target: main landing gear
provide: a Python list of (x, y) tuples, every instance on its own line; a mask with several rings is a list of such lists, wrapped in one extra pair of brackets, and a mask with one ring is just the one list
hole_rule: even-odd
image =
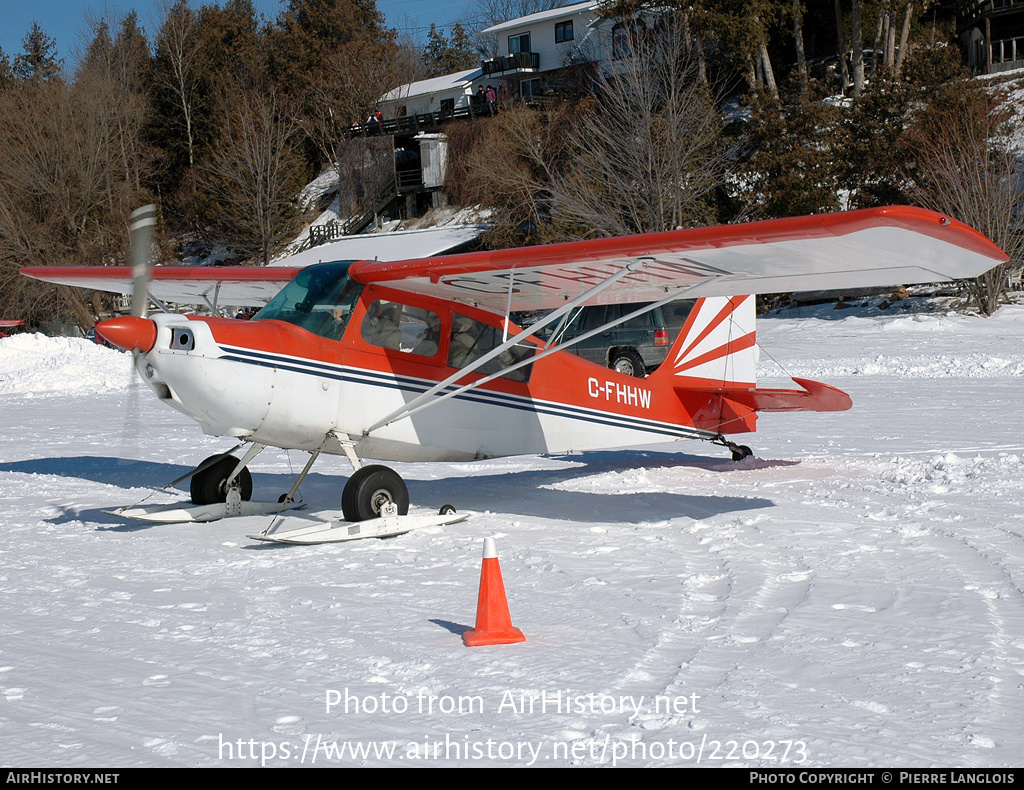
[[(344, 487), (342, 495), (342, 511), (346, 521), (357, 522), (380, 517), (393, 508), (391, 515), (406, 516), (409, 509), (409, 494), (406, 484), (398, 473), (387, 467), (379, 465), (363, 466), (351, 448), (347, 447), (346, 452), (355, 470)], [(250, 501), (253, 489), (252, 478), (246, 466), (266, 446), (253, 444), (241, 461), (229, 453), (209, 457), (191, 473), (190, 492), (192, 503), (197, 506), (229, 503), (233, 500)], [(320, 453), (318, 449), (313, 453), (289, 492), (279, 497), (278, 504), (291, 504), (296, 493)]]
[[(439, 512), (424, 511), (411, 515), (408, 489), (398, 472), (381, 465), (363, 465), (350, 444), (343, 444), (343, 449), (355, 469), (342, 491), (342, 519), (322, 520), (313, 519), (313, 525), (283, 531), (269, 532), (280, 523), (275, 520), (264, 532), (249, 537), (266, 541), (309, 544), (344, 541), (367, 537), (390, 537), (421, 527), (446, 525), (465, 519), (467, 515), (457, 513), (452, 505), (444, 505)], [(276, 503), (252, 501), (253, 481), (247, 466), (266, 446), (252, 443), (241, 458), (233, 454), (242, 444), (228, 452), (208, 457), (203, 463), (171, 483), (169, 489), (189, 479), (191, 502), (156, 505), (139, 505), (113, 511), (114, 515), (152, 522), (167, 523), (205, 522), (238, 515), (277, 514), (303, 505), (294, 501), (298, 489), (321, 453), (320, 448), (314, 451), (288, 492), (281, 495)]]
[(190, 503), (174, 503), (158, 505), (138, 505), (113, 511), (114, 515), (151, 522), (168, 523), (208, 522), (231, 516), (274, 514), (300, 506), (291, 501), (291, 494), (276, 503), (250, 501), (253, 490), (252, 476), (246, 467), (256, 455), (264, 449), (264, 445), (252, 444), (240, 460), (231, 454), (234, 450), (209, 457), (200, 465), (166, 486), (170, 489), (190, 478)]
[[(253, 539), (263, 541), (304, 545), (347, 541), (369, 537), (392, 537), (421, 527), (450, 525), (466, 518), (467, 514), (457, 514), (454, 507), (445, 504), (436, 514), (426, 512), (409, 515), (409, 493), (405, 483), (396, 471), (381, 465), (363, 466), (351, 445), (345, 444), (343, 448), (354, 469), (342, 492), (343, 519), (317, 523), (312, 526), (271, 532), (271, 526), (261, 533), (247, 536)], [(281, 498), (289, 502), (312, 463), (311, 459), (290, 493)]]
[(399, 475), (390, 468), (378, 464), (357, 468), (344, 487), (342, 497), (342, 508), (345, 521), (356, 522), (381, 517), (387, 505), (393, 505), (398, 516), (408, 515), (409, 505), (409, 496), (407, 486)]
[(753, 456), (753, 452), (749, 446), (743, 445), (737, 445), (730, 443), (729, 447), (733, 461), (741, 461), (746, 458)]
[(239, 460), (229, 454), (208, 457), (191, 477), (190, 486), (191, 502), (196, 505), (206, 505), (227, 501), (231, 492), (236, 492), (240, 500), (247, 501), (251, 500), (253, 486), (251, 475), (246, 467), (242, 467), (237, 474), (233, 475)]

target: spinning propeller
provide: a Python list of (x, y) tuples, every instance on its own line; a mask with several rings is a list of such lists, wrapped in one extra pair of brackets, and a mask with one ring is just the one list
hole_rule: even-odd
[(130, 316), (111, 319), (100, 323), (96, 328), (102, 337), (120, 349), (132, 351), (134, 355), (151, 350), (156, 342), (157, 332), (156, 324), (146, 318), (149, 299), (148, 292), (151, 265), (150, 258), (157, 213), (157, 206), (150, 204), (137, 209), (130, 215), (133, 279)]

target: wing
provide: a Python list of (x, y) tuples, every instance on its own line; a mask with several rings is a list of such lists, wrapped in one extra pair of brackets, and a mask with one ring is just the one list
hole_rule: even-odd
[[(178, 304), (197, 304), (212, 303), (235, 306), (264, 306), (302, 267), (152, 267), (148, 293), (158, 300)], [(48, 282), (124, 294), (133, 292), (132, 267), (68, 267), (52, 266), (21, 269), (23, 275)]]
[(900, 206), (686, 230), (386, 263), (363, 261), (352, 265), (348, 274), (358, 281), (471, 304), (495, 312), (547, 309), (562, 305), (628, 266), (636, 268), (587, 300), (592, 304), (653, 302), (676, 291), (689, 297), (784, 292), (925, 283), (976, 277), (1008, 258), (982, 234), (955, 220), (924, 209)]
[[(486, 225), (472, 224), (344, 237), (290, 256), (285, 261), (287, 266), (249, 267), (242, 266), (172, 267), (152, 267), (149, 294), (162, 302), (178, 304), (202, 304), (215, 303), (223, 305), (262, 307), (302, 268), (321, 262), (370, 258), (377, 260), (393, 260), (410, 256), (427, 257), (469, 243), (486, 231)], [(52, 283), (125, 294), (133, 292), (133, 279), (130, 267), (31, 267), (20, 270), (24, 275)]]

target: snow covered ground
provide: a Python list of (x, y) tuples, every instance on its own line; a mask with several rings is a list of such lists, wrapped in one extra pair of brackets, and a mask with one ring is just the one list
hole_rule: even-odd
[[(267, 526), (268, 517), (189, 526), (146, 526), (122, 522), (103, 510), (137, 501), (228, 442), (208, 438), (130, 379), (127, 356), (76, 341), (21, 336), (0, 341), (0, 380), (4, 436), (0, 448), (0, 764), (33, 766), (428, 765), (1018, 766), (1024, 753), (1024, 409), (1024, 306), (985, 319), (925, 312), (804, 310), (759, 322), (764, 382), (782, 381), (768, 353), (794, 375), (817, 378), (850, 391), (855, 408), (843, 414), (767, 414), (749, 442), (757, 457), (733, 464), (719, 448), (693, 442), (570, 456), (402, 466), (414, 503), (479, 511), (470, 521), (389, 539), (315, 547), (262, 545), (244, 537)], [(459, 637), (474, 622), (482, 536), (495, 535), (514, 622), (529, 638), (523, 644), (468, 649)], [(257, 499), (284, 492), (306, 456), (267, 452), (253, 463)], [(312, 506), (338, 509), (346, 464), (332, 457), (316, 466), (301, 493)]]

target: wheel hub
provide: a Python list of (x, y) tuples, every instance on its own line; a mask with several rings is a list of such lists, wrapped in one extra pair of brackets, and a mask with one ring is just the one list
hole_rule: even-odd
[(370, 500), (372, 509), (375, 513), (380, 514), (385, 506), (392, 503), (393, 499), (391, 493), (385, 489), (377, 489), (371, 496)]

